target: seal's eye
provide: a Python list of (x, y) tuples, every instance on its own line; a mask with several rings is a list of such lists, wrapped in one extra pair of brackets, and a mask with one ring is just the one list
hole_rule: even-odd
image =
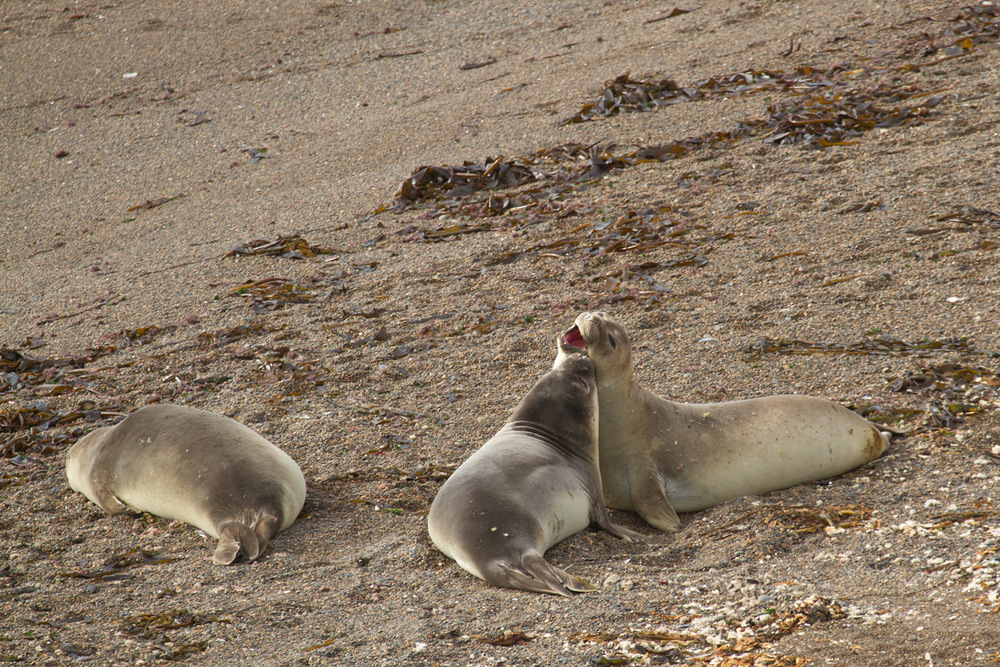
[(612, 348), (615, 349), (617, 347), (615, 338), (613, 336), (609, 334), (608, 336), (608, 340)]

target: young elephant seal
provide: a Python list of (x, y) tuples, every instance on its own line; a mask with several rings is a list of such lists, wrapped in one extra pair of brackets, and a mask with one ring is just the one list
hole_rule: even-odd
[(888, 436), (859, 415), (829, 400), (809, 396), (783, 395), (724, 403), (694, 404), (675, 403), (656, 396), (639, 386), (634, 379), (630, 340), (621, 326), (601, 311), (578, 315), (574, 326), (562, 335), (556, 366), (567, 354), (586, 353), (595, 363), (600, 409), (600, 467), (607, 507), (635, 511), (654, 527), (666, 531), (676, 530), (680, 523), (676, 513), (704, 509), (736, 497), (754, 495), (841, 474), (879, 457), (889, 446)]
[(593, 364), (586, 356), (576, 354), (565, 356), (555, 368), (544, 375), (521, 401), (506, 424), (451, 475), (432, 502), (428, 519), (429, 535), (436, 546), (468, 572), (496, 586), (569, 596), (576, 592), (597, 590), (593, 584), (564, 572), (545, 561), (542, 554), (553, 545), (591, 525), (627, 540), (642, 538), (637, 534), (611, 522), (603, 499), (598, 458), (598, 407)]
[(67, 453), (66, 473), (70, 486), (111, 514), (133, 511), (147, 512), (190, 524), (219, 539), (212, 562), (224, 565), (232, 563), (241, 551), (252, 561), (262, 554), (273, 536), (293, 523), (304, 504), (306, 488), (301, 470), (287, 454), (244, 425), (226, 417), (190, 407), (171, 405), (154, 405), (140, 409), (115, 426), (97, 429), (79, 440)]

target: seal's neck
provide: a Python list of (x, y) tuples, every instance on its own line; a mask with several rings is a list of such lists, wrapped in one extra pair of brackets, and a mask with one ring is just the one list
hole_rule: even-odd
[(635, 385), (634, 378), (634, 370), (630, 359), (622, 368), (613, 370), (609, 372), (601, 372), (600, 366), (597, 368), (596, 381), (599, 391), (608, 391), (618, 393), (624, 393), (631, 385)]

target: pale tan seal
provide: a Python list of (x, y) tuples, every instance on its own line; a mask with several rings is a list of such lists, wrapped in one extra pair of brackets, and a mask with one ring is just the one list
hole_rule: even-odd
[(759, 494), (841, 474), (879, 457), (889, 447), (888, 435), (857, 414), (829, 400), (810, 396), (784, 395), (721, 403), (687, 404), (665, 400), (643, 389), (634, 379), (630, 339), (620, 325), (601, 311), (579, 314), (573, 327), (562, 335), (556, 365), (569, 354), (584, 353), (594, 360), (600, 405), (599, 430), (601, 476), (607, 507), (635, 511), (654, 527), (666, 531), (676, 530), (680, 523), (676, 513), (704, 509), (736, 497)]
[(141, 511), (190, 524), (219, 539), (212, 562), (229, 565), (242, 551), (250, 561), (262, 555), (272, 537), (292, 524), (304, 504), (306, 488), (300, 468), (287, 454), (249, 428), (227, 417), (190, 407), (171, 405), (154, 405), (140, 409), (115, 426), (97, 429), (79, 440), (67, 453), (66, 473), (70, 486), (111, 514)]
[(451, 475), (432, 502), (428, 519), (429, 534), (435, 545), (467, 571), (495, 586), (568, 596), (597, 589), (594, 585), (554, 567), (542, 558), (546, 549), (591, 525), (628, 540), (642, 537), (611, 522), (602, 496), (597, 443), (598, 416), (597, 395), (592, 362), (584, 355), (566, 355), (556, 367), (541, 378), (517, 406), (506, 424)]

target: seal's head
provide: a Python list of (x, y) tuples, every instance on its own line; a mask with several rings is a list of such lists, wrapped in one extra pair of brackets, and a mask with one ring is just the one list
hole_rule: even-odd
[(67, 452), (65, 464), (65, 471), (70, 487), (95, 502), (96, 495), (94, 489), (91, 470), (99, 448), (105, 436), (112, 428), (104, 427), (95, 430), (79, 439)]
[(631, 382), (632, 374), (632, 360), (630, 340), (622, 327), (603, 311), (583, 312), (576, 319), (574, 325), (558, 337), (557, 343), (558, 351), (555, 366), (559, 365), (563, 358), (574, 353), (585, 354), (594, 362), (598, 380), (601, 384), (613, 377)]
[(590, 443), (591, 439), (596, 443), (598, 406), (596, 381), (593, 361), (585, 355), (577, 353), (561, 354), (555, 366), (538, 381), (512, 413), (511, 421), (520, 421), (546, 425), (550, 429), (561, 434), (566, 442)]

